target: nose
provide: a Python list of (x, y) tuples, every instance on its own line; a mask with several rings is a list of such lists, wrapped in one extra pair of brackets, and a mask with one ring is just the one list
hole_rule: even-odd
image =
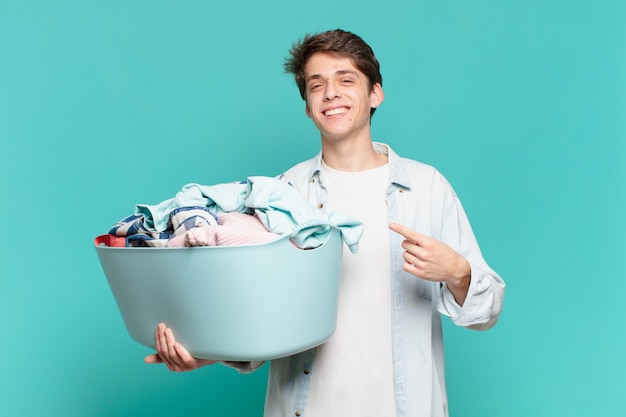
[(324, 93), (324, 100), (327, 101), (331, 101), (336, 98), (338, 98), (340, 95), (339, 91), (333, 83), (327, 83), (326, 86)]

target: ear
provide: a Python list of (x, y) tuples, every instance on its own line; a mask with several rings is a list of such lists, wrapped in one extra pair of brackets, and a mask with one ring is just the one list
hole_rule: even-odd
[(305, 108), (305, 112), (307, 116), (307, 117), (312, 118), (311, 113), (310, 107), (309, 106), (307, 101)]
[(376, 108), (380, 106), (384, 100), (384, 93), (382, 87), (379, 83), (374, 84), (374, 85), (370, 94), (370, 104), (371, 108)]

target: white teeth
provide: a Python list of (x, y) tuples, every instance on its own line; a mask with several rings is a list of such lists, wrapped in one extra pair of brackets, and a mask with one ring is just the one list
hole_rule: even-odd
[(343, 107), (342, 108), (338, 108), (329, 110), (324, 113), (326, 114), (324, 115), (329, 116), (346, 113), (348, 110), (347, 108)]

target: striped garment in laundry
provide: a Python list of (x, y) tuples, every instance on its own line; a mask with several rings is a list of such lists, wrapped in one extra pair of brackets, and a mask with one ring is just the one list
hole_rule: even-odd
[(186, 206), (173, 209), (170, 213), (168, 221), (165, 230), (158, 231), (152, 226), (151, 218), (142, 213), (131, 215), (119, 221), (109, 230), (109, 234), (120, 237), (126, 237), (126, 246), (137, 247), (145, 246), (154, 247), (165, 247), (170, 239), (184, 234), (191, 229), (204, 226), (217, 225), (218, 221), (216, 214), (206, 207), (198, 206)]

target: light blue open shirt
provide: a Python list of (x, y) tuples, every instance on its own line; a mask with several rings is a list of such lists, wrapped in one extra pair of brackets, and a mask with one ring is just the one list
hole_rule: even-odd
[[(443, 176), (433, 167), (398, 156), (386, 144), (373, 142), (376, 152), (388, 155), (390, 170), (390, 182), (387, 194), (388, 221), (402, 224), (445, 243), (467, 259), (471, 267), (471, 283), (463, 307), (459, 306), (445, 285), (420, 279), (403, 271), (402, 236), (390, 230), (392, 293), (392, 344), (396, 411), (398, 417), (443, 417), (448, 415), (447, 399), (444, 376), (444, 359), (441, 314), (449, 316), (456, 325), (479, 330), (485, 330), (495, 325), (502, 308), (505, 283), (485, 262), (460, 202), (452, 188)], [(290, 417), (305, 416), (310, 383), (315, 371), (315, 348), (295, 355), (271, 361), (265, 407), (265, 417)], [(295, 166), (282, 175), (281, 179), (293, 185), (316, 207), (323, 211), (327, 195), (320, 169), (322, 159), (321, 152), (316, 157)], [(238, 368), (240, 372), (249, 372), (261, 366), (262, 362), (240, 364), (228, 364)]]

